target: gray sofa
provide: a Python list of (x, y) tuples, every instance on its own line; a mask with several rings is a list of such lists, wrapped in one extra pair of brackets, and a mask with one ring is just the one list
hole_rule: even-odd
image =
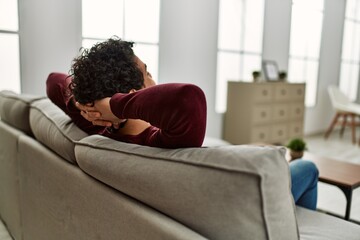
[[(360, 239), (360, 226), (325, 214), (294, 206), (290, 190), (289, 172), (282, 148), (250, 146), (210, 146), (199, 148), (175, 149), (161, 149), (118, 142), (98, 135), (89, 136), (74, 125), (66, 115), (46, 98), (26, 95), (18, 95), (8, 91), (1, 91), (0, 99), (0, 217), (15, 240), (35, 240), (142, 239), (271, 239), (275, 240), (310, 239)], [(207, 138), (204, 145), (211, 145)]]

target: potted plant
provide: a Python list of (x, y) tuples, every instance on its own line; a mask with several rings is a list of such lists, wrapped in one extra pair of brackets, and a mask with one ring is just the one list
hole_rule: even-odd
[(287, 72), (285, 71), (280, 71), (279, 74), (279, 79), (283, 81), (285, 81), (287, 76)]
[(291, 161), (297, 159), (301, 158), (303, 155), (305, 150), (307, 150), (306, 142), (303, 139), (299, 138), (295, 138), (291, 140), (290, 140), (286, 147), (289, 149), (290, 149), (290, 153)]
[(260, 71), (253, 71), (252, 74), (254, 81), (256, 82), (260, 79), (261, 73)]

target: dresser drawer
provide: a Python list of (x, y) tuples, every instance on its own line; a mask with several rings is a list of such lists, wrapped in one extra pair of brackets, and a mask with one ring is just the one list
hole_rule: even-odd
[(298, 121), (300, 122), (294, 122), (289, 124), (289, 136), (291, 136), (293, 138), (299, 137), (303, 137), (303, 121)]
[(279, 142), (283, 142), (286, 138), (287, 140), (288, 134), (288, 125), (286, 124), (276, 124), (278, 125), (273, 125), (271, 129), (271, 139), (274, 143)]
[(249, 142), (250, 143), (265, 143), (269, 142), (270, 138), (270, 128), (267, 126), (263, 126), (265, 127), (254, 127), (251, 132), (251, 138)]
[(252, 91), (253, 91), (253, 101), (256, 102), (268, 102), (272, 100), (273, 96), (273, 90), (272, 86), (268, 85), (258, 85), (254, 87)]
[(289, 109), (289, 105), (287, 104), (274, 104), (272, 110), (272, 120), (277, 121), (281, 121), (286, 120), (288, 119), (290, 114)]
[(253, 124), (259, 124), (266, 123), (270, 121), (271, 121), (271, 113), (272, 111), (271, 106), (267, 105), (263, 106), (255, 106), (252, 110), (252, 119), (251, 119)]
[(290, 119), (295, 119), (304, 120), (302, 119), (304, 115), (304, 110), (305, 108), (303, 103), (299, 103), (297, 104), (291, 104), (289, 109), (290, 115)]
[(303, 84), (293, 84), (289, 86), (290, 90), (290, 94), (292, 99), (296, 100), (300, 100), (300, 101), (304, 102), (305, 94), (305, 85)]
[(289, 87), (288, 84), (281, 84), (276, 86), (275, 85), (275, 90), (274, 99), (278, 101), (282, 101), (287, 100), (291, 97), (291, 92)]

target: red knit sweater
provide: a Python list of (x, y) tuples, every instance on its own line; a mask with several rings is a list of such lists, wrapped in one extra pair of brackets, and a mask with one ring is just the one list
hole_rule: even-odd
[(117, 140), (124, 142), (156, 147), (170, 148), (193, 147), (200, 147), (203, 142), (206, 126), (206, 102), (204, 92), (198, 87), (191, 84), (162, 84), (151, 87), (132, 93), (126, 94), (118, 93), (111, 97), (110, 103), (111, 111), (120, 119), (142, 119), (152, 125), (137, 135), (123, 135), (119, 133), (113, 133), (108, 128), (94, 125), (82, 117), (79, 110), (75, 107), (72, 100), (73, 96), (69, 94), (69, 84), (71, 80), (67, 75), (60, 73), (51, 73), (47, 80), (47, 94), (51, 101), (64, 111), (73, 121), (78, 127), (89, 134), (99, 134)]

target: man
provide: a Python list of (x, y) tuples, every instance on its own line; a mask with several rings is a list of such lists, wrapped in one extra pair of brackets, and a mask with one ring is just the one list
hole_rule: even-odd
[(66, 113), (70, 116), (76, 125), (89, 134), (100, 134), (120, 141), (158, 147), (170, 148), (189, 147), (201, 147), (204, 138), (206, 126), (206, 104), (205, 95), (199, 87), (191, 84), (164, 84), (156, 86), (154, 81), (146, 66), (134, 53), (132, 49), (133, 44), (119, 39), (110, 39), (94, 46), (89, 50), (84, 50), (81, 55), (74, 60), (71, 71), (71, 76), (59, 74), (50, 74), (47, 81), (47, 93), (50, 99)]
[[(203, 91), (197, 86), (190, 84), (162, 84), (156, 86), (144, 63), (135, 55), (132, 49), (133, 43), (114, 38), (95, 45), (89, 50), (83, 50), (82, 54), (74, 60), (70, 76), (57, 73), (50, 74), (47, 81), (47, 93), (50, 99), (67, 114), (69, 115), (77, 126), (89, 134), (98, 134), (125, 142), (157, 147), (167, 148), (200, 147), (204, 139), (206, 126), (206, 101)], [(292, 192), (296, 204), (311, 209), (316, 209), (318, 171), (315, 165), (310, 161), (298, 160), (289, 164), (292, 181)]]

